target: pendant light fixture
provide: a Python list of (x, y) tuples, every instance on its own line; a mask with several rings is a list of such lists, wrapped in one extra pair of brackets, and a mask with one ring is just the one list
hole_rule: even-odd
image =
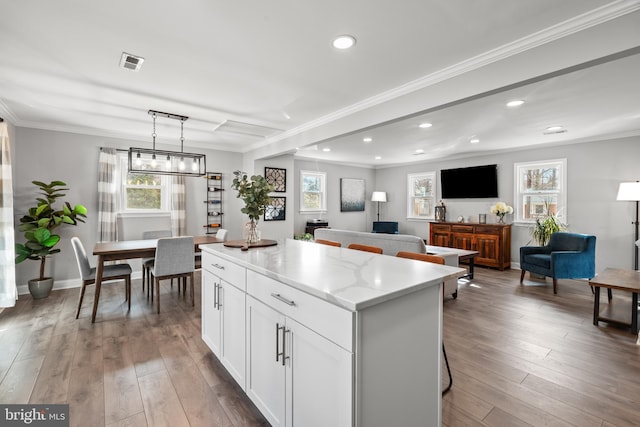
[[(152, 149), (130, 147), (128, 155), (128, 168), (130, 173), (174, 175), (195, 176), (202, 176), (206, 174), (206, 155), (193, 153), (185, 153), (183, 148), (184, 144), (184, 122), (190, 117), (150, 110), (149, 109), (148, 114), (152, 116), (153, 123), (152, 142)], [(157, 117), (163, 117), (180, 121), (180, 151), (156, 150), (155, 144), (157, 135), (156, 130), (156, 121)]]

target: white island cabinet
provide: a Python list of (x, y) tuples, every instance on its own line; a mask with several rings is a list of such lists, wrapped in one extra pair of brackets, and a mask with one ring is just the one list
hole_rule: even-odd
[[(440, 379), (442, 310), (441, 289), (442, 281), (462, 274), (462, 269), (286, 239), (275, 246), (244, 251), (217, 245), (203, 246), (202, 337), (258, 408), (273, 426), (302, 427), (350, 426), (367, 427), (402, 425), (437, 427), (441, 425), (441, 390)], [(226, 300), (228, 286), (234, 288), (233, 304)], [(224, 352), (228, 345), (234, 348), (230, 356)], [(241, 347), (236, 344), (240, 335), (244, 341)]]

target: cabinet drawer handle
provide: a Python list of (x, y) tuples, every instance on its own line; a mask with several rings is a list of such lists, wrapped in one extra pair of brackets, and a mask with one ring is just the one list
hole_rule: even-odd
[(285, 303), (290, 306), (294, 306), (296, 305), (294, 301), (293, 300), (289, 300), (283, 297), (279, 294), (273, 293), (271, 293), (271, 296), (279, 300), (280, 301)]
[(224, 270), (225, 268), (225, 267), (220, 265), (216, 263), (217, 264), (212, 264), (212, 266), (218, 269)]

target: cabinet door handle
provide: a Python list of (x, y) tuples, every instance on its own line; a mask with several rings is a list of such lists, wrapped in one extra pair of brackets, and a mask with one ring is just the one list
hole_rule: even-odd
[(212, 266), (218, 269), (223, 270), (225, 269), (225, 267), (220, 265), (216, 263), (217, 264), (212, 264)]
[(217, 297), (218, 299), (218, 293), (217, 291), (218, 287), (218, 283), (214, 283), (214, 295), (213, 293), (214, 301), (214, 305), (213, 303), (214, 309), (218, 309), (218, 302)]
[[(284, 366), (284, 328), (285, 329), (284, 325), (280, 327), (279, 323), (276, 323), (276, 362), (278, 362), (281, 355), (283, 357), (282, 362)], [(279, 333), (281, 329), (283, 332), (283, 344), (282, 346), (283, 350), (281, 353), (280, 351), (280, 347), (279, 340), (280, 336)]]
[(290, 329), (285, 329), (284, 325), (282, 328), (282, 366), (285, 366), (285, 363), (286, 359), (290, 359), (288, 358), (290, 357), (285, 355), (286, 344), (286, 340), (285, 335), (290, 332)]
[(286, 299), (279, 294), (273, 293), (271, 293), (271, 296), (279, 300), (280, 301), (285, 303), (290, 306), (296, 306), (295, 301)]
[(220, 301), (221, 301), (220, 297), (221, 283), (217, 285), (217, 304), (218, 310), (220, 309), (221, 305)]

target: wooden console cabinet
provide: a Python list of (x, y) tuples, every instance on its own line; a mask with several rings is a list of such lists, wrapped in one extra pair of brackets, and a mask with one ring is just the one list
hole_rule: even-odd
[(430, 226), (430, 245), (448, 247), (467, 250), (474, 250), (479, 252), (474, 264), (489, 267), (493, 267), (502, 270), (510, 268), (511, 238), (511, 224), (486, 224), (464, 223), (432, 222)]

